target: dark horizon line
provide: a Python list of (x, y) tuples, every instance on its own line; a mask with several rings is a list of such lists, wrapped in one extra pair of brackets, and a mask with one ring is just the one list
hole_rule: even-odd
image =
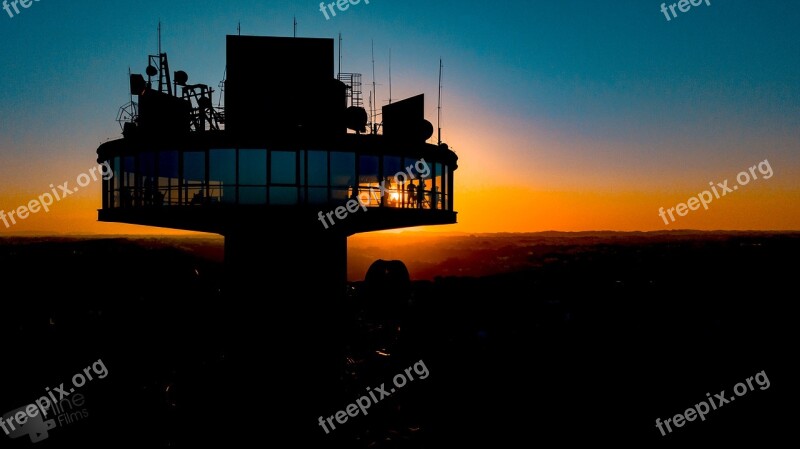
[[(417, 236), (441, 237), (498, 236), (516, 235), (521, 236), (551, 236), (560, 235), (571, 236), (604, 234), (627, 235), (670, 235), (703, 234), (707, 235), (720, 234), (800, 234), (800, 230), (727, 230), (723, 229), (713, 230), (681, 229), (673, 230), (627, 231), (605, 230), (573, 231), (561, 231), (557, 230), (516, 232), (512, 231), (484, 232), (470, 232), (426, 231), (422, 232)], [(106, 234), (78, 233), (50, 233), (33, 231), (23, 232), (18, 233), (0, 234), (0, 239), (9, 238), (40, 238), (44, 237), (63, 238), (133, 238), (162, 237), (185, 238), (223, 238), (223, 236), (211, 233), (204, 233), (188, 231), (185, 232), (199, 235), (178, 235), (162, 233), (130, 234), (118, 234), (114, 233)], [(379, 231), (362, 234), (367, 235), (374, 234)]]

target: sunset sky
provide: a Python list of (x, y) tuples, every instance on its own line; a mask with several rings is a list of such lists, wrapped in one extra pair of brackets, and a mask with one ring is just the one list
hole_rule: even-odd
[[(40, 0), (11, 17), (0, 9), (0, 58), (3, 62), (0, 116), (0, 210), (12, 210), (65, 181), (71, 181), (94, 165), (98, 144), (121, 136), (115, 119), (119, 107), (129, 100), (127, 72), (144, 73), (148, 54), (156, 53), (156, 27), (161, 19), (164, 51), (168, 53), (172, 70), (187, 70), (191, 82), (218, 86), (225, 68), (225, 34), (234, 34), (240, 21), (242, 34), (292, 36), (292, 17), (297, 16), (299, 37), (344, 37), (342, 71), (363, 73), (365, 83), (372, 83), (370, 43), (374, 42), (379, 104), (388, 104), (389, 50), (392, 56), (393, 100), (425, 92), (428, 119), (435, 124), (439, 58), (444, 59), (443, 138), (460, 156), (454, 191), (460, 224), (427, 229), (439, 232), (464, 232), (707, 229), (799, 230), (800, 218), (800, 1), (710, 0), (668, 21), (656, 0), (591, 1), (587, 0), (478, 2), (474, 1), (373, 0), (357, 4), (327, 21), (316, 1), (74, 1)], [(8, 229), (0, 221), (0, 236), (15, 233), (77, 234), (156, 233), (159, 229), (96, 222), (101, 185), (96, 183)], [(672, 208), (727, 178), (733, 187), (737, 174), (767, 159), (774, 175), (756, 180), (667, 226), (658, 214), (659, 207)]]

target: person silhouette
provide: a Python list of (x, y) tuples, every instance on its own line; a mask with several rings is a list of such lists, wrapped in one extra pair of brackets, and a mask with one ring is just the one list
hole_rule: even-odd
[(191, 201), (191, 205), (201, 205), (203, 204), (205, 200), (205, 196), (203, 190), (198, 190), (193, 196)]
[(417, 207), (419, 208), (423, 208), (424, 197), (425, 191), (424, 193), (425, 186), (424, 181), (420, 180), (419, 184), (417, 188)]
[(121, 191), (121, 201), (122, 207), (132, 207), (133, 205), (133, 196), (131, 193), (131, 188), (129, 187), (124, 187)]
[[(359, 199), (359, 189), (353, 185), (348, 185), (348, 189), (350, 192), (350, 199), (358, 201), (361, 203)], [(369, 197), (368, 195), (367, 204), (369, 204)]]
[(411, 180), (408, 186), (408, 195), (410, 200), (408, 204), (412, 207), (414, 207), (416, 200), (417, 189), (415, 184), (414, 184), (413, 180)]

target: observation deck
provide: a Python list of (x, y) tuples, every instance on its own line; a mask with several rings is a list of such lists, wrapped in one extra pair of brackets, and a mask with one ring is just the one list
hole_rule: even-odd
[[(361, 232), (425, 225), (451, 224), (456, 222), (456, 213), (453, 209), (453, 173), (457, 166), (457, 156), (451, 150), (427, 143), (399, 144), (379, 135), (344, 134), (323, 142), (310, 140), (272, 141), (268, 138), (245, 141), (234, 138), (223, 131), (188, 134), (180, 139), (160, 139), (156, 140), (122, 139), (105, 143), (98, 149), (99, 163), (107, 163), (112, 167), (114, 176), (103, 183), (103, 206), (99, 213), (100, 220), (223, 234), (234, 232), (244, 223), (268, 230), (294, 229), (309, 232), (327, 232), (348, 235)], [(336, 217), (335, 210), (354, 198), (358, 200), (359, 209), (343, 218)], [(332, 210), (335, 214), (320, 221), (319, 212), (326, 214)]]

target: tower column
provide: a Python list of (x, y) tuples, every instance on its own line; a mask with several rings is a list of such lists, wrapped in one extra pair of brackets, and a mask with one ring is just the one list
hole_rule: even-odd
[(342, 338), (344, 327), (342, 316), (346, 291), (346, 235), (290, 232), (240, 227), (225, 234), (225, 252), (226, 272), (224, 289), (225, 307), (233, 323), (239, 323), (226, 345), (231, 348), (232, 386), (235, 392), (231, 396), (233, 410), (256, 414), (253, 418), (261, 435), (268, 441), (314, 442), (327, 436), (318, 424), (318, 417), (331, 411), (331, 407), (341, 406), (339, 378), (344, 361)]

